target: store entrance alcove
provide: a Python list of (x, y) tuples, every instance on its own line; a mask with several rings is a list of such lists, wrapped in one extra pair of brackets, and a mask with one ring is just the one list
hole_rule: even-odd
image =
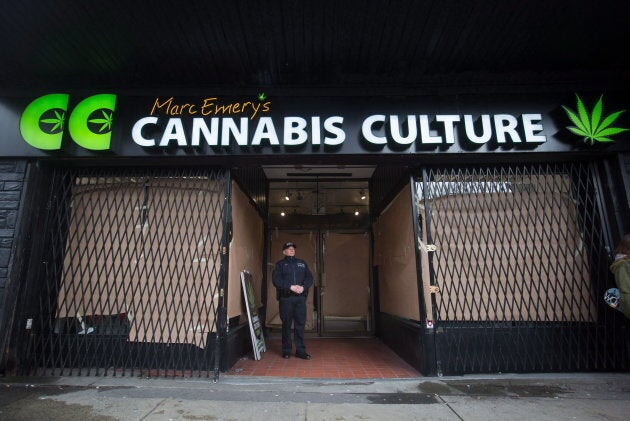
[[(269, 182), (269, 222), (266, 318), (267, 348), (258, 362), (249, 355), (240, 358), (227, 374), (236, 375), (312, 378), (410, 378), (420, 376), (418, 372), (375, 336), (374, 293), (371, 274), (371, 237), (369, 182), (374, 167), (342, 166), (321, 167), (290, 166), (264, 168)], [(271, 275), (274, 263), (282, 258), (282, 244), (288, 241), (297, 243), (297, 256), (306, 261), (314, 276), (314, 284), (307, 301), (306, 346), (313, 359), (306, 361), (293, 357), (287, 360), (281, 357), (281, 323)]]
[(374, 168), (341, 166), (327, 167), (300, 167), (273, 167), (265, 169), (269, 182), (269, 224), (270, 230), (268, 239), (269, 259), (267, 278), (266, 327), (270, 333), (279, 333), (281, 326), (272, 278), (273, 263), (283, 258), (282, 243), (292, 242), (297, 244), (297, 257), (306, 261), (313, 275), (314, 281), (307, 302), (307, 314), (306, 333), (322, 337), (373, 337), (373, 301), (370, 271), (370, 254), (369, 178)]
[[(232, 353), (224, 372), (229, 375), (239, 375), (317, 378), (404, 378), (420, 376), (422, 347), (421, 343), (416, 284), (415, 259), (413, 251), (413, 232), (411, 198), (406, 168), (337, 165), (323, 166), (287, 165), (237, 170), (236, 178), (249, 193), (250, 203), (259, 204), (258, 217), (266, 222), (264, 241), (264, 263), (261, 274), (253, 278), (262, 280), (255, 287), (260, 296), (260, 313), (267, 349), (260, 360), (254, 360), (251, 342), (240, 334), (238, 351)], [(314, 358), (307, 362), (297, 358), (283, 359), (281, 351), (281, 323), (272, 275), (274, 264), (283, 258), (282, 245), (289, 241), (297, 244), (297, 257), (306, 261), (315, 279), (307, 300), (306, 349)], [(245, 226), (243, 215), (237, 211), (234, 215), (235, 227), (242, 225), (241, 231), (235, 229), (230, 266), (243, 267), (239, 259), (252, 255), (259, 245), (251, 232), (263, 232), (261, 228)], [(235, 318), (230, 331), (236, 337), (235, 328), (243, 323)], [(248, 204), (239, 199), (237, 209)], [(254, 260), (248, 264), (255, 267)]]

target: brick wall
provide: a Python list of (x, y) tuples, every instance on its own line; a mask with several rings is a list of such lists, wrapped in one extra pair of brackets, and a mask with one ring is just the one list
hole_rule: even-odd
[(26, 161), (16, 160), (0, 160), (0, 349), (2, 351), (6, 334), (5, 319), (5, 313), (9, 271), (12, 260), (12, 255), (20, 202), (24, 184), (26, 169)]

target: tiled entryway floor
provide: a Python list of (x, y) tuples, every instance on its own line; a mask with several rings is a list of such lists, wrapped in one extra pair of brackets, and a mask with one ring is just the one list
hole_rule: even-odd
[(292, 354), (290, 359), (283, 359), (281, 355), (281, 339), (266, 339), (267, 352), (262, 353), (262, 359), (257, 361), (250, 355), (239, 360), (226, 374), (232, 375), (289, 377), (302, 378), (329, 378), (348, 379), (371, 378), (385, 379), (394, 378), (414, 378), (422, 375), (376, 338), (305, 338), (307, 349), (312, 356), (312, 360), (304, 360), (297, 358)]

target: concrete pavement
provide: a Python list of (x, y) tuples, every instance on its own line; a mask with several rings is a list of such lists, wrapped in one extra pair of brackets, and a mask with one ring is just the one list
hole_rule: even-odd
[(178, 379), (111, 377), (0, 378), (0, 420), (262, 420), (463, 420), (627, 420), (630, 415), (630, 373), (561, 373), (524, 375), (508, 374), (391, 380), (318, 380), (222, 375), (218, 384), (206, 379)]

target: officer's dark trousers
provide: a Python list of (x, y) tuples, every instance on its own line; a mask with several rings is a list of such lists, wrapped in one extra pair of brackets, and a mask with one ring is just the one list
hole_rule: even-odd
[(306, 353), (304, 342), (304, 328), (306, 320), (306, 297), (301, 296), (283, 297), (279, 299), (279, 309), (282, 322), (282, 353), (291, 353), (292, 348), (291, 331), (292, 322), (295, 328), (294, 333), (296, 348), (296, 353)]

